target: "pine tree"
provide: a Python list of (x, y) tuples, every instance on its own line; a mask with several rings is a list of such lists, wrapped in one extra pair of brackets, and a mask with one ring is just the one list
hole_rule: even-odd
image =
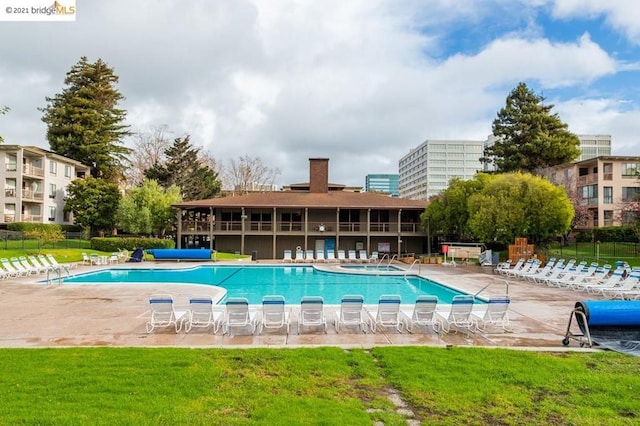
[(165, 152), (166, 160), (165, 164), (156, 164), (145, 171), (145, 177), (156, 180), (163, 187), (167, 189), (173, 185), (180, 187), (182, 197), (186, 201), (205, 199), (216, 196), (220, 191), (220, 182), (218, 178), (218, 174), (207, 165), (200, 156), (200, 148), (192, 146), (189, 135), (183, 138), (176, 138), (173, 143)]
[(115, 87), (119, 79), (108, 65), (99, 58), (95, 63), (90, 63), (85, 56), (67, 72), (64, 90), (52, 98), (46, 97), (47, 106), (41, 109), (44, 113), (42, 119), (47, 125), (47, 139), (53, 152), (76, 160), (92, 168), (92, 176), (113, 180), (120, 178), (127, 154), (131, 151), (122, 145), (122, 138), (129, 134), (128, 126), (123, 124), (127, 113), (116, 106), (124, 98)]
[(525, 83), (519, 83), (517, 87), (511, 91), (506, 100), (506, 106), (499, 111), (497, 117), (493, 123), (493, 135), (497, 138), (496, 142), (485, 150), (483, 161), (495, 164), (499, 172), (525, 171), (534, 173), (541, 168), (571, 162), (580, 155), (578, 137), (567, 130), (569, 126), (562, 122), (557, 114), (551, 114), (552, 105), (543, 105), (544, 97), (537, 95), (530, 90)]

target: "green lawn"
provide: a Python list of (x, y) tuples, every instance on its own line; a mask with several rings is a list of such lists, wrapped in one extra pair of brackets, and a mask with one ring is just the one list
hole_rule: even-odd
[(50, 349), (0, 349), (0, 424), (143, 424), (196, 424), (369, 425), (376, 421), (389, 425), (407, 424), (386, 395), (396, 389), (423, 424), (484, 424), (623, 425), (640, 423), (640, 359), (609, 352), (552, 354), (476, 348), (380, 347), (369, 351), (334, 348), (273, 349), (84, 348)]

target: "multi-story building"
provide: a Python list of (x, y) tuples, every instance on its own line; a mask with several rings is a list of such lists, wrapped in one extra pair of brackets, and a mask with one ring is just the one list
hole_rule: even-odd
[(366, 176), (365, 187), (365, 192), (375, 192), (389, 194), (393, 197), (399, 197), (399, 174), (369, 174)]
[(473, 178), (476, 172), (484, 170), (484, 164), (481, 160), (487, 141), (471, 140), (427, 140), (420, 145), (413, 149), (399, 160), (399, 197), (417, 200), (427, 200), (431, 197), (438, 194), (448, 187), (449, 181), (453, 178), (457, 177), (465, 180)]
[(8, 145), (0, 144), (0, 174), (0, 178), (5, 187), (4, 191), (0, 193), (0, 204), (3, 209), (2, 224), (14, 222), (28, 222), (66, 224), (72, 224), (72, 218), (64, 213), (64, 207), (67, 187), (73, 179), (85, 177), (89, 172), (89, 168), (78, 162), (37, 147), (31, 146)]
[(580, 142), (579, 148), (582, 153), (576, 161), (580, 161), (602, 156), (611, 156), (611, 135), (578, 135)]
[(598, 157), (552, 167), (546, 172), (548, 177), (553, 183), (565, 185), (580, 201), (581, 205), (587, 207), (590, 213), (590, 217), (576, 227), (579, 231), (598, 227), (613, 226), (631, 223), (637, 219), (638, 207), (640, 196), (640, 157), (634, 156), (600, 156)]
[[(479, 159), (483, 156), (485, 148), (493, 144), (497, 140), (492, 134), (485, 141), (443, 140), (427, 140), (399, 160), (399, 193), (401, 197), (413, 199), (426, 199), (441, 192), (448, 187), (449, 181), (455, 177), (465, 180), (473, 178), (476, 172), (492, 170), (492, 165), (484, 163)], [(600, 156), (611, 156), (611, 135), (578, 135), (580, 142), (579, 148), (582, 154), (576, 161), (580, 161)]]
[(311, 158), (309, 182), (289, 185), (282, 191), (258, 193), (186, 202), (175, 205), (179, 210), (177, 232), (177, 247), (182, 248), (199, 247), (246, 254), (255, 252), (258, 259), (282, 258), (284, 250), (340, 250), (360, 249), (392, 255), (398, 253), (426, 253), (428, 249), (427, 234), (422, 227), (420, 215), (424, 212), (425, 202), (390, 197), (386, 195), (358, 192), (344, 185), (328, 183), (328, 158)]

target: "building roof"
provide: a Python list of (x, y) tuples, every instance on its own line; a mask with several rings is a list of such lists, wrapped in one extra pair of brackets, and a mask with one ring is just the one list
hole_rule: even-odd
[(72, 159), (42, 148), (35, 146), (16, 145), (0, 144), (0, 150), (7, 151), (15, 151), (22, 150), (40, 155), (48, 156), (48, 157), (71, 164), (79, 168), (84, 168), (88, 170), (91, 168), (89, 167), (79, 161)]
[(297, 191), (282, 191), (276, 192), (253, 193), (237, 196), (185, 202), (173, 205), (180, 208), (209, 207), (232, 207), (271, 208), (275, 207), (282, 208), (325, 208), (329, 209), (340, 208), (402, 209), (422, 209), (426, 208), (426, 202), (392, 197), (373, 193), (360, 193), (341, 191), (330, 191), (326, 193), (316, 193)]

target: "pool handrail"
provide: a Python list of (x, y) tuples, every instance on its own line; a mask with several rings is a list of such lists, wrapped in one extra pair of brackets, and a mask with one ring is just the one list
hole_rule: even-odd
[(418, 273), (419, 275), (421, 272), (420, 268), (421, 263), (420, 259), (416, 259), (411, 265), (405, 272), (404, 274), (404, 278), (406, 281), (407, 277), (407, 276), (415, 264), (419, 264), (419, 268)]

